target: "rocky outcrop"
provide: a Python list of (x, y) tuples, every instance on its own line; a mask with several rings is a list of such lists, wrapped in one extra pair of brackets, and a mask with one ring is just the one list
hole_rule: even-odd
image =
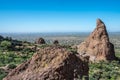
[(40, 38), (36, 39), (35, 43), (38, 44), (45, 44), (46, 43), (44, 39), (43, 38)]
[(107, 60), (111, 60), (115, 59), (114, 45), (111, 43), (110, 43), (108, 34), (106, 28), (105, 24), (99, 19), (97, 19), (96, 27), (95, 29), (86, 40), (79, 45), (78, 45), (77, 49), (78, 47), (78, 53), (83, 56), (90, 56), (90, 60), (93, 61)]
[[(46, 47), (42, 49), (41, 49), (36, 53), (35, 53), (31, 59), (24, 63), (20, 65), (6, 76), (3, 80), (76, 80), (78, 78), (82, 78), (84, 76), (88, 76), (88, 57), (83, 58), (76, 54), (68, 50), (67, 49), (57, 45), (56, 47), (56, 45), (54, 46)], [(87, 80), (87, 78), (85, 79)]]
[(53, 44), (58, 45), (59, 43), (59, 41), (58, 40), (54, 40)]

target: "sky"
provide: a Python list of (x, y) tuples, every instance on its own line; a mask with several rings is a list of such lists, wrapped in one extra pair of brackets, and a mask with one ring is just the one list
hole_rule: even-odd
[(96, 26), (96, 19), (99, 18), (105, 23), (108, 31), (111, 32), (119, 32), (120, 30), (120, 0), (0, 0), (0, 33), (4, 33), (19, 32), (23, 33), (34, 32), (89, 32), (93, 31)]

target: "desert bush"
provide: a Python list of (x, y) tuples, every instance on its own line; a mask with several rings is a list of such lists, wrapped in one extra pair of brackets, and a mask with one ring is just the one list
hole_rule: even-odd
[(4, 69), (0, 68), (0, 80), (1, 80), (9, 73), (6, 73)]
[(5, 50), (6, 48), (6, 50), (11, 46), (11, 42), (5, 40), (1, 42), (0, 46)]
[(98, 63), (90, 63), (89, 68), (89, 80), (117, 80), (118, 77), (119, 79), (120, 71), (120, 65), (118, 61), (106, 62), (102, 61)]
[(16, 65), (14, 64), (9, 64), (7, 67), (10, 69), (12, 69), (16, 68)]
[(42, 44), (37, 46), (40, 48), (44, 48), (49, 46), (51, 45), (46, 44)]

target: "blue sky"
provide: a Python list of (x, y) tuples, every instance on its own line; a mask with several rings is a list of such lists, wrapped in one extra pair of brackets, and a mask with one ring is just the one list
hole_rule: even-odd
[(0, 30), (1, 34), (3, 32), (92, 32), (96, 25), (96, 19), (98, 18), (102, 19), (105, 23), (109, 32), (113, 32), (120, 31), (120, 0), (0, 0)]

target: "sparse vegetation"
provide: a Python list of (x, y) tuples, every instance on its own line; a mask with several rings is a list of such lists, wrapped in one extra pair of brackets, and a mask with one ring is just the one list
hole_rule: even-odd
[(9, 64), (8, 67), (10, 69), (12, 69), (16, 68), (16, 65), (14, 64)]
[(1, 42), (0, 47), (4, 50), (8, 50), (11, 46), (11, 42), (9, 41), (4, 40), (4, 41)]
[(89, 66), (89, 79), (92, 80), (119, 80), (120, 79), (119, 74), (120, 76), (120, 63), (118, 61), (106, 62), (102, 61), (98, 63), (91, 63)]
[(0, 68), (0, 80), (1, 80), (8, 74), (7, 71), (6, 73), (4, 69)]
[[(32, 43), (28, 43), (27, 41), (25, 42), (14, 40), (13, 42), (11, 38), (9, 40), (8, 38), (6, 39), (1, 38), (0, 41), (0, 67), (4, 67), (4, 66), (8, 65), (8, 68), (13, 69), (18, 65), (23, 62), (30, 58), (31, 58), (31, 57), (35, 51), (36, 50), (32, 49), (30, 48), (36, 46), (36, 45)], [(120, 76), (119, 78), (120, 72), (120, 62), (118, 61), (114, 61), (110, 62), (106, 62), (94, 63), (90, 63), (89, 66), (89, 80), (120, 80)], [(55, 38), (56, 39), (59, 41), (60, 45), (61, 45), (69, 50), (75, 52), (76, 54), (76, 49), (72, 48), (71, 47), (71, 45), (80, 43), (81, 42), (87, 37), (85, 36), (86, 37), (82, 36), (74, 36), (74, 37), (70, 35), (68, 37), (64, 36), (62, 37), (64, 38), (55, 36), (53, 37), (47, 37), (46, 39), (46, 43), (48, 44), (37, 45), (38, 48), (43, 48), (51, 45)], [(119, 36), (110, 36), (110, 37), (111, 42), (115, 45), (115, 49), (116, 55), (120, 60), (120, 41), (119, 43), (120, 39)], [(8, 74), (4, 69), (0, 68), (0, 80), (1, 80)], [(33, 40), (33, 38), (27, 38), (27, 39), (24, 40)], [(70, 46), (66, 46), (69, 45), (70, 45)], [(27, 37), (23, 37), (25, 38)], [(13, 43), (14, 42), (16, 43)], [(19, 47), (16, 47), (17, 46)]]
[[(11, 40), (13, 39), (8, 37), (5, 38), (1, 37), (3, 39), (0, 39), (0, 80), (1, 80), (9, 73), (5, 71), (7, 70), (3, 70), (5, 69), (3, 68), (7, 66), (8, 69), (13, 69), (18, 65), (30, 58), (31, 58), (31, 57), (35, 51), (31, 48), (32, 47), (35, 46), (33, 44), (26, 42), (19, 41), (15, 40)], [(30, 47), (28, 47), (28, 46), (32, 46)], [(14, 47), (17, 46), (19, 47)], [(25, 45), (26, 44), (28, 45)]]

